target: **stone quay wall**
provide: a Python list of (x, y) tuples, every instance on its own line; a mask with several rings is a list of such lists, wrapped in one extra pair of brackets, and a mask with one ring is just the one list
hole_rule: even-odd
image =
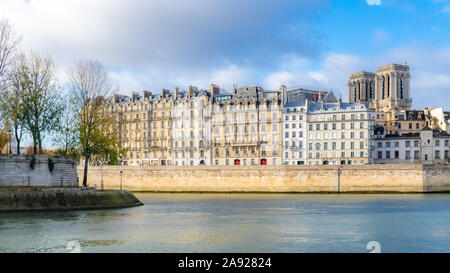
[[(100, 187), (102, 178), (105, 189), (120, 189), (121, 180), (123, 189), (133, 191), (170, 192), (238, 192), (297, 193), (325, 192), (329, 193), (346, 192), (409, 192), (413, 193), (430, 192), (450, 192), (450, 165), (395, 164), (391, 165), (381, 165), (309, 166), (166, 166), (162, 167), (148, 166), (117, 166), (89, 167), (88, 176), (88, 185)], [(82, 178), (82, 168), (78, 168), (78, 175)], [(122, 176), (119, 170), (123, 171)]]
[(33, 162), (33, 157), (26, 155), (0, 155), (0, 187), (59, 187), (62, 185), (65, 187), (74, 187), (78, 186), (78, 182), (76, 162), (69, 158), (40, 155), (34, 156), (34, 165)]

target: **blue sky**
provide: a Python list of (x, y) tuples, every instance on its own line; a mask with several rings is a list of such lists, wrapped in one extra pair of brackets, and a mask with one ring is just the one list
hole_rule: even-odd
[(450, 110), (450, 0), (314, 0), (213, 0), (64, 0), (1, 0), (0, 5), (0, 15), (9, 19), (23, 39), (21, 46), (24, 50), (36, 50), (52, 55), (62, 80), (66, 71), (79, 59), (96, 59), (106, 64), (121, 93), (148, 90), (159, 93), (162, 88), (172, 89), (176, 86), (186, 89), (190, 84), (206, 89), (212, 82), (230, 91), (233, 85), (260, 85), (266, 89), (276, 89), (283, 83), (292, 88), (299, 86), (334, 90), (337, 97), (340, 93), (347, 99), (347, 81), (350, 74), (363, 70), (374, 71), (379, 66), (391, 63), (401, 63), (406, 60), (410, 66), (412, 77), (411, 88), (414, 108), (443, 106)]

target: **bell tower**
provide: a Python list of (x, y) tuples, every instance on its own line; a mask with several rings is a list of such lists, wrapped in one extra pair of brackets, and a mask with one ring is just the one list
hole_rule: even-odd
[(402, 65), (396, 64), (391, 64), (379, 67), (378, 67), (375, 81), (377, 101), (377, 111), (387, 111), (394, 110), (398, 111), (403, 110), (408, 110), (411, 108), (412, 100), (410, 96), (410, 78), (409, 67), (405, 61)]

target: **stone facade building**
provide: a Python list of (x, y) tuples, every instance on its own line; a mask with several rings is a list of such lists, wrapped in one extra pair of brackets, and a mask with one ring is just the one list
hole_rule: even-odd
[(306, 101), (307, 113), (307, 164), (311, 165), (364, 164), (371, 163), (371, 150), (373, 146), (372, 141), (374, 137), (373, 132), (374, 126), (373, 122), (374, 118), (366, 105), (358, 103), (344, 103), (339, 100), (337, 103), (312, 102)]
[(246, 87), (235, 88), (232, 95), (227, 94), (215, 96), (212, 108), (212, 137), (213, 145), (212, 160), (214, 165), (275, 165), (280, 164), (282, 148), (281, 123), (281, 112), (287, 91), (285, 86), (281, 86), (280, 91), (264, 91), (261, 87), (255, 86), (244, 86)]
[(283, 109), (283, 165), (302, 165), (306, 164), (307, 156), (306, 150), (307, 146), (306, 129), (307, 131), (307, 105), (306, 100), (304, 101), (290, 102), (286, 103)]
[(211, 103), (214, 92), (219, 92), (217, 86), (211, 85), (211, 89), (209, 92), (205, 90), (198, 90), (196, 87), (190, 86), (187, 92), (178, 92), (177, 88), (174, 93), (174, 101), (172, 121), (173, 122), (172, 133), (173, 146), (172, 146), (174, 165), (211, 165)]
[(444, 163), (448, 162), (450, 146), (450, 134), (437, 130), (433, 130), (427, 127), (417, 133), (413, 133), (377, 136), (374, 142), (374, 149), (373, 153), (374, 163), (381, 164), (392, 164), (401, 163), (405, 164), (412, 163), (420, 163), (424, 164), (439, 163)]

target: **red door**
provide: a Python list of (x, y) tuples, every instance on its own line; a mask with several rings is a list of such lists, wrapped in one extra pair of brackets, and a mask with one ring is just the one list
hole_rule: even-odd
[(239, 159), (235, 159), (234, 161), (234, 165), (240, 165), (240, 160)]
[(267, 160), (265, 159), (261, 159), (261, 165), (267, 165)]

